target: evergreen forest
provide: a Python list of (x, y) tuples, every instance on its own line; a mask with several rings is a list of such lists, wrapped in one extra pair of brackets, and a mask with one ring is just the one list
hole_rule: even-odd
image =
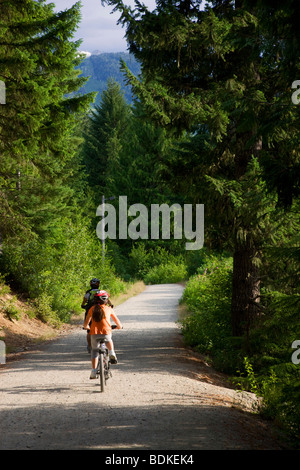
[[(235, 0), (211, 0), (203, 7), (200, 0), (157, 0), (153, 12), (137, 0), (134, 7), (129, 7), (121, 0), (104, 0), (104, 4), (119, 12), (119, 21), (125, 28), (129, 54), (140, 64), (138, 73), (121, 57), (119, 68), (130, 92), (125, 96), (123, 84), (113, 77), (108, 79), (102, 92), (97, 94), (87, 75), (85, 56), (78, 53), (80, 43), (72, 39), (80, 21), (81, 2), (59, 13), (43, 0), (8, 0), (0, 3), (0, 85), (5, 88), (5, 102), (0, 94), (0, 283), (25, 297), (37, 317), (58, 327), (69, 320), (71, 314), (82, 314), (81, 301), (92, 277), (99, 277), (101, 287), (114, 295), (126, 292), (137, 280), (147, 284), (180, 283), (186, 286), (180, 303), (185, 312), (180, 324), (184, 341), (205, 357), (214, 368), (228, 375), (237, 388), (254, 392), (262, 397), (260, 414), (273, 421), (296, 442), (300, 437), (300, 295), (299, 289), (300, 119), (297, 89), (300, 83), (300, 31), (298, 23), (300, 5), (297, 0)], [(119, 196), (126, 196), (128, 205), (191, 205), (204, 204), (204, 246), (197, 250), (186, 250), (186, 239), (176, 237), (174, 224), (168, 238), (137, 238), (123, 237), (105, 238), (105, 251), (96, 227), (101, 219), (98, 209), (103, 198), (113, 206), (119, 216)], [(17, 319), (17, 312), (5, 310)]]

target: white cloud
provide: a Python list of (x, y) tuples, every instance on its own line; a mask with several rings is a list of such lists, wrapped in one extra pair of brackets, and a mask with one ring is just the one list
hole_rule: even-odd
[(87, 57), (90, 57), (92, 55), (91, 52), (85, 51), (80, 51), (82, 50), (78, 51), (82, 54), (83, 54)]
[[(117, 24), (119, 13), (112, 13), (112, 7), (106, 6), (102, 6), (101, 0), (82, 0), (82, 10), (81, 8), (82, 19), (78, 29), (74, 37), (75, 40), (82, 39), (80, 49), (87, 51), (100, 50), (104, 52), (121, 52), (127, 50), (127, 45), (125, 37), (125, 31), (122, 26)], [(49, 3), (54, 3), (56, 12), (69, 8), (75, 4), (77, 0), (49, 0)], [(145, 0), (145, 4), (151, 8), (155, 8), (155, 0)], [(125, 0), (124, 4), (132, 4), (132, 0)]]

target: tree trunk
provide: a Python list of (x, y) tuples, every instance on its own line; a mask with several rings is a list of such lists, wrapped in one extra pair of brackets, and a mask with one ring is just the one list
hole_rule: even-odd
[(250, 244), (240, 245), (237, 241), (233, 258), (233, 270), (232, 293), (231, 311), (232, 327), (232, 332), (234, 336), (241, 336), (246, 333), (248, 335), (250, 327), (257, 316), (259, 311), (260, 280), (259, 279), (259, 269), (254, 261), (254, 257), (258, 258), (255, 248), (247, 245)]
[[(243, 336), (246, 332), (247, 338), (251, 326), (259, 312), (260, 290), (259, 268), (255, 262), (260, 256), (256, 247), (248, 239), (243, 243), (236, 240), (235, 243), (233, 258), (233, 270), (232, 293), (231, 309), (232, 331), (233, 336)], [(255, 144), (251, 150), (247, 149), (247, 141), (253, 136), (254, 130), (250, 130), (249, 132), (244, 134), (243, 139), (241, 139), (241, 145), (235, 159), (235, 177), (238, 181), (245, 174), (247, 167), (252, 155), (258, 158), (262, 147), (262, 138), (258, 136)]]

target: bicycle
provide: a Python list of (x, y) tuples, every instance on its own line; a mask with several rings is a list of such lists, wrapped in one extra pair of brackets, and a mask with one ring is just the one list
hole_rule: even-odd
[(97, 376), (99, 377), (100, 381), (100, 392), (104, 392), (107, 380), (112, 376), (110, 369), (110, 361), (109, 357), (108, 350), (105, 345), (105, 341), (101, 339), (100, 343), (99, 354), (97, 369)]
[[(112, 374), (110, 370), (110, 364), (111, 366), (110, 358), (109, 356), (107, 347), (105, 345), (105, 340), (100, 340), (99, 355), (97, 368), (97, 372), (96, 373), (100, 380), (100, 392), (104, 392), (106, 384), (108, 379), (112, 377)], [(116, 329), (116, 325), (112, 325), (112, 329)]]

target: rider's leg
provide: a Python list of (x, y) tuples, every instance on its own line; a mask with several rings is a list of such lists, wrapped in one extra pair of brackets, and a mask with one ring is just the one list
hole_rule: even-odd
[(91, 347), (91, 335), (89, 334), (89, 330), (87, 333), (87, 344), (90, 349)]
[(92, 369), (90, 377), (92, 379), (96, 378), (96, 374), (98, 362), (100, 341), (99, 340), (99, 335), (90, 335), (91, 341), (91, 357)]
[(117, 363), (117, 359), (116, 354), (114, 350), (114, 345), (112, 339), (110, 341), (106, 342), (107, 350), (108, 348), (111, 363), (113, 364)]
[[(87, 330), (87, 338), (86, 336), (87, 342), (87, 346), (88, 352), (91, 352), (91, 339), (90, 330)], [(85, 320), (89, 309), (90, 308), (86, 308), (85, 316)]]
[(98, 361), (98, 357), (96, 358), (92, 358), (91, 363), (92, 361), (92, 367), (93, 369), (97, 369)]

